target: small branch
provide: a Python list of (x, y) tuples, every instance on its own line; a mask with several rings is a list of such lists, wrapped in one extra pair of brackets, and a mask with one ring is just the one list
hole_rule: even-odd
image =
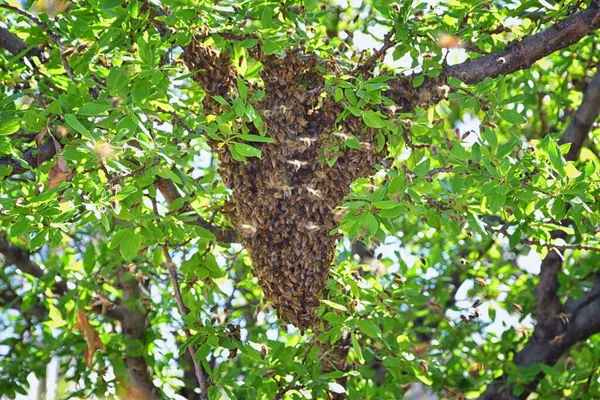
[(15, 12), (28, 18), (29, 19), (43, 30), (44, 30), (49, 39), (54, 42), (57, 46), (59, 51), (60, 58), (64, 69), (71, 80), (75, 83), (77, 83), (75, 76), (72, 69), (68, 63), (60, 37), (48, 28), (47, 24), (42, 21), (36, 16), (22, 9), (6, 4), (0, 4), (0, 8), (4, 8)]
[[(224, 229), (214, 226), (199, 215), (195, 223), (195, 224), (204, 228), (213, 233), (219, 242), (224, 243), (235, 243), (239, 241), (237, 234), (234, 229)], [(182, 197), (174, 183), (168, 179), (158, 178), (153, 185), (160, 191), (167, 202), (169, 204)], [(181, 212), (193, 212), (193, 209), (188, 203)]]
[(377, 62), (385, 53), (385, 52), (396, 44), (392, 39), (395, 31), (396, 30), (392, 29), (385, 35), (382, 47), (374, 52), (365, 62), (357, 66), (351, 74), (356, 76), (358, 74), (372, 71), (375, 66)]
[[(166, 261), (166, 264), (170, 279), (173, 286), (176, 300), (180, 312), (182, 316), (187, 316), (188, 311), (183, 301), (178, 281), (175, 263), (170, 256), (167, 246), (162, 244), (161, 248)], [(196, 377), (200, 386), (200, 396), (201, 400), (208, 400), (207, 384), (202, 365), (197, 362), (195, 358), (195, 349), (192, 344), (188, 344), (188, 351), (190, 354), (194, 368)], [(191, 334), (188, 328), (184, 328), (185, 335), (188, 340), (191, 338)]]
[(571, 143), (571, 147), (569, 151), (565, 156), (566, 160), (574, 161), (578, 158), (579, 152), (590, 132), (595, 121), (600, 113), (600, 64), (595, 74), (590, 83), (587, 87), (581, 104), (575, 113), (567, 129), (564, 133), (559, 142), (560, 144), (567, 143)]
[[(542, 246), (552, 250), (552, 249), (561, 251), (568, 250), (584, 250), (596, 252), (600, 252), (600, 247), (597, 247), (579, 244), (569, 244), (561, 245), (554, 243), (545, 243), (527, 238), (520, 238), (519, 243), (528, 245), (533, 246)], [(491, 226), (486, 224), (485, 227), (489, 232), (494, 233), (502, 233), (505, 237), (510, 237), (511, 235), (504, 226), (497, 229), (495, 229)]]
[(161, 113), (165, 113), (171, 115), (175, 124), (178, 125), (182, 127), (191, 134), (198, 134), (200, 135), (205, 133), (204, 131), (191, 129), (184, 119), (179, 116), (178, 114), (173, 111), (171, 111), (165, 110), (159, 107), (158, 106), (157, 111)]
[(412, 140), (409, 135), (409, 130), (407, 127), (406, 129), (402, 129), (402, 134), (406, 144), (406, 146), (414, 150), (417, 149), (428, 148), (431, 146), (428, 144), (416, 144), (412, 142)]

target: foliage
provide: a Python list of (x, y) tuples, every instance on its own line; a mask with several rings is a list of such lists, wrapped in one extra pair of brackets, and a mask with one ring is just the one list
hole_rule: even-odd
[[(543, 398), (597, 398), (600, 394), (597, 372), (598, 336), (580, 337), (554, 359), (519, 367), (513, 363), (515, 353), (527, 347), (539, 307), (536, 289), (541, 279), (534, 265), (560, 251), (558, 301), (583, 299), (590, 293), (597, 268), (599, 208), (598, 130), (594, 127), (584, 145), (562, 140), (599, 61), (596, 32), (518, 71), (469, 84), (447, 74), (446, 63), (502, 51), (513, 41), (537, 33), (574, 13), (596, 5), (589, 1), (537, 2), (458, 1), (437, 3), (366, 0), (361, 2), (271, 1), (206, 1), (162, 0), (162, 7), (149, 1), (75, 1), (55, 15), (25, 3), (33, 18), (5, 7), (1, 19), (28, 47), (18, 53), (0, 52), (0, 178), (0, 225), (7, 242), (0, 247), (5, 261), (1, 277), (0, 395), (28, 394), (28, 374), (45, 377), (47, 363), (58, 359), (59, 387), (65, 398), (101, 397), (137, 384), (162, 398), (196, 388), (184, 351), (191, 345), (209, 381), (208, 398), (325, 398), (345, 395), (349, 398), (400, 398), (418, 382), (443, 397), (476, 397), (502, 375), (515, 395), (531, 389)], [(241, 164), (260, 157), (273, 140), (258, 107), (265, 94), (257, 52), (279, 56), (295, 50), (338, 66), (336, 74), (324, 68), (323, 101), (333, 100), (340, 109), (336, 124), (354, 118), (378, 134), (373, 144), (381, 156), (373, 175), (357, 179), (339, 209), (345, 214), (331, 234), (343, 233), (318, 313), (321, 323), (304, 333), (281, 322), (261, 293), (248, 255), (237, 238), (238, 225), (227, 216), (231, 192), (219, 178), (213, 147), (223, 148)], [(181, 59), (193, 36), (229, 59), (239, 75), (231, 96), (208, 93)], [(361, 136), (349, 135), (330, 148), (322, 162), (333, 166), (347, 152), (361, 149)], [(167, 250), (177, 267), (181, 294), (189, 313), (182, 317), (169, 280)], [(411, 76), (406, 98), (417, 94), (414, 107), (398, 104), (399, 84)], [(558, 314), (549, 316), (559, 323), (544, 343), (552, 347), (562, 331), (571, 335)], [(364, 38), (375, 38), (383, 53), (356, 51)], [(567, 154), (576, 145), (579, 160)], [(431, 94), (432, 81), (443, 94)], [(526, 388), (543, 374), (538, 387)], [(133, 373), (139, 364), (149, 372)]]

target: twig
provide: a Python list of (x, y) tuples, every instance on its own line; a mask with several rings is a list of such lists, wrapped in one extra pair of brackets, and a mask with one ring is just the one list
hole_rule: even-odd
[[(170, 279), (174, 289), (175, 296), (179, 311), (182, 316), (188, 315), (188, 311), (183, 300), (180, 289), (177, 276), (176, 266), (170, 255), (166, 245), (160, 245), (165, 259), (167, 268)], [(197, 362), (195, 358), (195, 349), (192, 344), (188, 344), (187, 348), (192, 360), (196, 377), (200, 387), (200, 396), (201, 400), (208, 400), (207, 383), (202, 365)], [(153, 209), (154, 213), (158, 216), (158, 207), (155, 199), (152, 199)], [(184, 327), (184, 331), (185, 335), (188, 340), (192, 337), (189, 329)]]
[(423, 148), (428, 148), (431, 146), (427, 144), (414, 144), (410, 138), (408, 134), (409, 129), (402, 129), (402, 134), (406, 144), (409, 148), (414, 149), (412, 150)]
[[(175, 264), (170, 256), (167, 246), (162, 244), (161, 248), (166, 261), (166, 264), (171, 282), (173, 286), (176, 300), (180, 312), (182, 316), (187, 316), (188, 311), (183, 301), (177, 277), (177, 273), (175, 268)], [(197, 362), (195, 358), (195, 350), (193, 344), (188, 344), (187, 348), (192, 360), (194, 366), (195, 374), (200, 386), (200, 398), (203, 400), (208, 400), (207, 384), (202, 365)], [(185, 335), (188, 340), (191, 338), (191, 334), (188, 328), (184, 328)]]
[(51, 40), (57, 45), (62, 64), (67, 74), (74, 83), (78, 83), (72, 69), (68, 63), (61, 41), (59, 36), (50, 30), (45, 22), (41, 21), (38, 17), (22, 9), (6, 4), (0, 4), (0, 8), (4, 8), (15, 12), (28, 18), (43, 30), (45, 31), (50, 40)]
[[(569, 244), (561, 245), (554, 243), (545, 243), (527, 238), (521, 238), (518, 243), (534, 246), (541, 246), (545, 247), (549, 249), (553, 249), (562, 251), (567, 250), (584, 250), (596, 252), (600, 252), (600, 247), (597, 247), (579, 244)], [(494, 229), (491, 225), (484, 224), (486, 230), (492, 233), (501, 233), (507, 237), (511, 236), (511, 235), (504, 226), (497, 229)]]
[(385, 52), (396, 44), (392, 39), (395, 31), (396, 30), (392, 29), (385, 35), (382, 47), (374, 52), (365, 62), (357, 66), (353, 72), (353, 74), (357, 74), (361, 72), (366, 72), (371, 71), (374, 67), (377, 61)]
[(162, 113), (166, 113), (172, 116), (173, 120), (174, 121), (176, 125), (178, 125), (182, 127), (187, 131), (192, 134), (198, 134), (200, 135), (206, 133), (202, 130), (195, 130), (190, 127), (178, 114), (172, 111), (166, 110), (159, 107), (158, 106), (157, 111)]

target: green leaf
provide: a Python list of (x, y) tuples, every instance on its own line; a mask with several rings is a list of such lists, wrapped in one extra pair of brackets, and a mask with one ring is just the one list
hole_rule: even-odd
[(236, 136), (238, 138), (248, 141), (253, 142), (270, 143), (274, 143), (274, 141), (271, 137), (261, 136), (249, 134), (241, 134)]
[(114, 67), (110, 69), (110, 72), (106, 80), (107, 87), (109, 88), (112, 94), (117, 94), (128, 85), (128, 79), (124, 72), (118, 67)]
[(491, 129), (487, 129), (482, 132), (482, 134), (483, 138), (487, 141), (492, 148), (493, 149), (497, 148), (498, 144), (497, 136), (495, 132)]
[(129, 228), (128, 236), (127, 234), (121, 241), (119, 245), (119, 249), (121, 254), (126, 261), (130, 261), (136, 256), (142, 242), (142, 238), (140, 234)]
[(418, 165), (415, 168), (413, 172), (419, 177), (423, 177), (426, 173), (430, 171), (430, 160), (431, 159), (427, 158)]
[(74, 114), (66, 114), (64, 117), (66, 122), (70, 126), (85, 137), (89, 139), (93, 138), (92, 137), (91, 134), (86, 127), (82, 125)]
[(242, 78), (238, 77), (237, 80), (237, 84), (239, 95), (243, 102), (245, 102), (247, 98), (248, 92), (248, 88), (245, 83), (245, 82)]
[(430, 386), (434, 383), (432, 379), (427, 373), (423, 372), (420, 368), (416, 367), (411, 368), (414, 372), (416, 378), (420, 380), (424, 385)]
[(366, 212), (362, 214), (361, 219), (361, 225), (364, 226), (371, 235), (375, 235), (377, 232), (379, 228), (379, 222), (375, 216), (371, 213), (370, 212)]
[(261, 158), (262, 155), (261, 150), (245, 143), (235, 142), (233, 146), (236, 152), (245, 157), (256, 157)]
[(257, 45), (258, 43), (258, 39), (246, 39), (241, 42), (240, 41), (240, 46), (244, 48), (251, 48)]
[(527, 123), (527, 119), (522, 115), (516, 111), (507, 109), (505, 110), (498, 110), (498, 113), (502, 119), (514, 125), (517, 125)]
[(88, 102), (83, 105), (79, 110), (78, 114), (86, 116), (94, 116), (103, 114), (112, 108), (112, 105), (108, 104), (101, 103), (95, 102)]
[(546, 151), (549, 157), (550, 161), (553, 166), (560, 174), (563, 178), (566, 174), (564, 167), (562, 155), (560, 153), (560, 149), (555, 140), (548, 140), (546, 147)]
[(90, 275), (92, 272), (95, 265), (96, 259), (95, 247), (91, 242), (87, 247), (83, 255), (83, 267), (86, 274)]
[(376, 207), (379, 209), (391, 209), (396, 207), (400, 204), (398, 202), (390, 200), (385, 200), (383, 201), (379, 201), (374, 203), (375, 207)]
[(363, 115), (363, 119), (365, 123), (368, 127), (377, 128), (381, 128), (385, 126), (385, 122), (384, 121), (379, 115), (379, 114), (372, 110), (367, 110)]
[(360, 149), (362, 148), (359, 141), (356, 137), (353, 137), (344, 141), (344, 144), (350, 148), (358, 150), (362, 150)]
[(7, 122), (2, 123), (2, 125), (0, 125), (0, 136), (5, 136), (10, 135), (15, 132), (19, 130), (21, 124), (21, 120), (16, 118), (11, 120)]
[(364, 364), (365, 360), (362, 353), (362, 348), (361, 350), (360, 344), (354, 332), (352, 332), (351, 336), (352, 346), (355, 354), (357, 358), (357, 360), (361, 365)]
[(271, 28), (273, 25), (273, 10), (271, 6), (266, 6), (263, 11), (261, 19), (262, 27), (265, 28)]
[(370, 337), (375, 338), (379, 338), (381, 335), (381, 330), (376, 324), (369, 320), (360, 319), (358, 322), (359, 329), (364, 333)]
[(413, 81), (413, 86), (416, 88), (420, 87), (423, 84), (425, 79), (424, 75), (419, 75), (415, 77)]
[(329, 300), (323, 299), (322, 298), (321, 302), (326, 305), (332, 308), (341, 311), (346, 312), (349, 310), (344, 306), (342, 305)]

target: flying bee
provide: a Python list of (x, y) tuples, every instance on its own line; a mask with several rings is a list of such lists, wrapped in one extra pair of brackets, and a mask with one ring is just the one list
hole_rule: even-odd
[(481, 299), (476, 299), (472, 305), (472, 308), (475, 308), (479, 307), (482, 303)]
[(241, 224), (240, 226), (240, 230), (242, 234), (242, 235), (249, 236), (253, 236), (256, 234), (257, 230), (258, 229), (254, 226), (249, 224)]
[(565, 325), (569, 324), (569, 320), (567, 314), (563, 313), (561, 313), (557, 316), (560, 318), (564, 325)]
[(314, 232), (320, 229), (321, 228), (320, 225), (316, 224), (311, 222), (312, 223), (304, 224), (303, 225), (308, 231), (313, 232)]
[(520, 313), (524, 312), (523, 311), (522, 307), (518, 304), (517, 303), (513, 303), (511, 304), (514, 309)]
[(367, 142), (359, 142), (360, 146), (362, 150), (370, 150), (371, 148), (371, 144)]
[(428, 371), (428, 363), (426, 361), (422, 360), (419, 363), (420, 369), (421, 367), (422, 372), (426, 374)]
[(286, 184), (281, 184), (283, 185), (278, 186), (278, 189), (283, 192), (284, 196), (286, 197), (290, 197), (294, 188), (293, 186), (290, 186)]
[(322, 194), (320, 190), (312, 188), (313, 187), (307, 186), (306, 189), (309, 193), (310, 195), (318, 198), (322, 198)]
[(478, 309), (476, 309), (469, 315), (469, 319), (472, 320), (479, 318), (480, 314)]
[(436, 301), (432, 300), (431, 299), (428, 303), (428, 308), (437, 313), (443, 313), (443, 311), (440, 305)]
[(469, 325), (470, 323), (470, 321), (465, 315), (461, 314), (460, 317), (462, 324), (460, 325)]
[(566, 333), (563, 333), (563, 334), (555, 336), (552, 340), (551, 343), (557, 344), (561, 344)]
[(298, 139), (298, 140), (302, 142), (307, 146), (305, 147), (309, 147), (313, 144), (312, 143), (317, 141), (317, 139), (313, 138), (306, 137), (302, 137)]
[(476, 279), (475, 277), (475, 282), (481, 286), (483, 287), (487, 287), (487, 284), (484, 279), (477, 277)]
[(350, 139), (350, 136), (347, 135), (341, 132), (334, 132), (332, 135), (336, 136), (340, 138), (345, 141), (346, 140)]
[(308, 165), (308, 162), (304, 161), (296, 160), (287, 160), (286, 163), (287, 163), (294, 166), (296, 169), (297, 172), (301, 167)]

